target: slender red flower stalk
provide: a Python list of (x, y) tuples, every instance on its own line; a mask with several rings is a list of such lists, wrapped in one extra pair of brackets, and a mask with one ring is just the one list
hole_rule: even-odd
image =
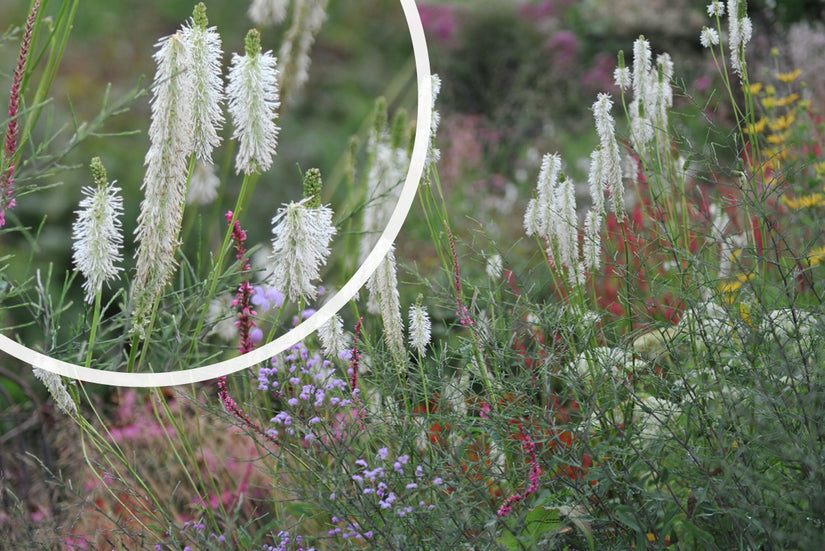
[[(258, 314), (251, 307), (251, 297), (254, 292), (248, 279), (244, 279), (240, 286), (232, 305), (241, 307), (236, 324), (239, 329), (239, 337), (240, 341), (239, 350), (242, 355), (253, 349), (254, 344), (250, 336), (250, 330), (256, 325), (252, 317)], [(226, 410), (234, 415), (250, 428), (271, 442), (277, 443), (276, 439), (269, 434), (258, 424), (251, 419), (234, 400), (229, 393), (226, 384), (226, 376), (221, 376), (218, 381), (219, 396)], [(248, 273), (251, 269), (244, 245), (247, 233), (241, 228), (239, 220), (235, 220), (232, 230), (232, 237), (236, 253), (236, 258), (241, 261), (241, 274)], [(224, 215), (228, 223), (232, 223), (233, 211), (229, 211)]]
[(9, 121), (5, 135), (3, 159), (0, 165), (0, 228), (5, 224), (5, 210), (15, 207), (15, 201), (12, 197), (13, 191), (14, 174), (16, 169), (14, 159), (17, 151), (19, 128), (17, 119), (23, 78), (30, 51), (34, 24), (40, 7), (40, 0), (36, 0), (28, 16), (24, 33), (13, 78), (9, 99), (8, 115)]
[(352, 354), (350, 360), (350, 387), (353, 398), (358, 408), (359, 414), (363, 422), (364, 418), (364, 409), (359, 397), (359, 389), (357, 388), (360, 354), (357, 345), (363, 321), (363, 318), (359, 318), (359, 320), (355, 326), (354, 330)]
[(535, 444), (532, 440), (529, 435), (525, 433), (521, 424), (519, 424), (518, 429), (522, 436), (523, 448), (525, 452), (529, 455), (530, 463), (529, 485), (526, 491), (522, 494), (516, 493), (507, 498), (496, 513), (501, 517), (508, 515), (511, 511), (514, 504), (523, 500), (531, 494), (538, 490), (539, 486), (539, 478), (541, 471), (537, 458), (535, 450)]
[(461, 298), (461, 287), (459, 266), (454, 243), (450, 229), (446, 228), (454, 266), (456, 299), (457, 303), (457, 309), (456, 313), (460, 319), (463, 326), (473, 326), (473, 322), (469, 315), (469, 313)]
[[(251, 307), (251, 296), (255, 293), (248, 280), (244, 278), (231, 305), (240, 307), (236, 324), (239, 329), (240, 342), (239, 349), (242, 355), (254, 349), (254, 343), (250, 335), (251, 329), (256, 326), (252, 316), (258, 315)], [(241, 227), (239, 221), (235, 219), (232, 231), (232, 237), (236, 253), (236, 258), (241, 262), (241, 272), (246, 273), (250, 271), (249, 259), (246, 255), (245, 245), (246, 233)], [(233, 211), (229, 211), (224, 215), (228, 223), (232, 223)]]

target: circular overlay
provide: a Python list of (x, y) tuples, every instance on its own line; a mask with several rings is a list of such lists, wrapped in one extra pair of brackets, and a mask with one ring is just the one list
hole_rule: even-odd
[(410, 165), (402, 191), (391, 218), (374, 248), (349, 281), (313, 315), (287, 333), (267, 344), (238, 357), (204, 366), (179, 371), (158, 373), (123, 373), (93, 369), (55, 359), (30, 349), (0, 334), (0, 349), (9, 354), (35, 367), (74, 379), (111, 386), (134, 387), (152, 387), (181, 385), (213, 379), (245, 369), (264, 361), (304, 339), (335, 315), (358, 291), (366, 282), (386, 255), (399, 232), (414, 199), (425, 164), (432, 113), (431, 98), (431, 79), (428, 53), (422, 25), (414, 0), (400, 0), (411, 36), (417, 74), (417, 109), (416, 132)]

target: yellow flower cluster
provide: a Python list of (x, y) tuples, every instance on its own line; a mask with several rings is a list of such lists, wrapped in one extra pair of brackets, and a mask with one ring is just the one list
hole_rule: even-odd
[(809, 266), (815, 266), (821, 264), (825, 259), (825, 246), (821, 246), (811, 250), (806, 257)]
[(754, 273), (750, 273), (746, 274), (738, 274), (735, 278), (724, 281), (718, 285), (718, 290), (723, 296), (732, 298), (732, 297), (741, 287), (745, 283), (752, 280), (754, 277)]
[[(776, 87), (756, 82), (745, 86), (744, 91), (750, 96), (756, 98), (766, 114), (753, 122), (747, 124), (743, 131), (753, 138), (759, 135), (763, 135), (762, 141), (763, 145), (762, 152), (764, 161), (758, 172), (763, 175), (765, 171), (776, 172), (781, 163), (793, 157), (792, 150), (786, 146), (793, 136), (796, 114), (799, 109), (803, 109), (806, 102), (801, 101), (799, 93), (788, 90), (787, 95), (778, 96)], [(774, 74), (775, 78), (782, 83), (791, 84), (800, 77), (802, 71), (798, 69), (791, 72)]]
[(793, 210), (798, 210), (806, 208), (810, 208), (820, 206), (825, 206), (825, 196), (821, 193), (815, 193), (796, 197), (790, 197), (784, 194), (781, 198), (781, 202)]

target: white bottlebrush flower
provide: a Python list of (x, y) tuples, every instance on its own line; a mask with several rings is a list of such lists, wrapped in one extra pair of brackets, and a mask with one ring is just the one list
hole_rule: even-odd
[(73, 415), (77, 415), (77, 407), (60, 375), (35, 367), (33, 367), (33, 373), (46, 387), (52, 397), (58, 405), (66, 414)]
[(276, 150), (279, 128), (275, 122), (279, 106), (278, 73), (275, 59), (270, 52), (261, 53), (260, 34), (255, 30), (251, 30), (247, 35), (245, 45), (245, 56), (234, 54), (228, 77), (227, 93), (228, 97), (228, 109), (232, 117), (235, 127), (233, 138), (239, 140), (239, 149), (236, 160), (236, 173), (243, 172), (247, 174), (265, 171), (271, 167)]
[(142, 333), (155, 300), (171, 277), (176, 264), (175, 258), (185, 199), (189, 157), (193, 151), (192, 114), (193, 92), (191, 79), (185, 76), (191, 65), (190, 52), (182, 33), (160, 39), (154, 58), (158, 65), (153, 85), (152, 116), (149, 132), (150, 146), (145, 158), (146, 170), (142, 187), (144, 194), (136, 231), (139, 246), (137, 251), (136, 274), (133, 287), (133, 306), (134, 328), (137, 332)]
[(710, 17), (721, 16), (724, 14), (724, 6), (723, 2), (718, 0), (714, 0), (708, 4), (707, 9), (708, 14)]
[(394, 148), (390, 142), (388, 135), (382, 134), (375, 145), (373, 160), (367, 175), (367, 199), (363, 210), (362, 227), (362, 235), (359, 247), (359, 264), (362, 264), (377, 243), (380, 233), (387, 224), (395, 208), (409, 164), (409, 158), (406, 149), (398, 147)]
[(279, 57), (282, 62), (282, 73), (283, 77), (281, 91), (285, 102), (291, 102), (302, 89), (309, 77), (310, 51), (317, 35), (326, 17), (326, 7), (329, 0), (298, 0), (295, 6), (293, 20), (279, 51)]
[(190, 180), (186, 200), (187, 204), (207, 205), (213, 202), (217, 197), (220, 180), (215, 171), (214, 165), (197, 159)]
[(343, 325), (343, 320), (337, 313), (318, 329), (318, 334), (324, 354), (327, 358), (337, 358), (343, 353), (347, 351), (350, 347), (345, 336)]
[(629, 110), (631, 130), (631, 138), (634, 148), (641, 154), (644, 150), (644, 146), (653, 139), (654, 131), (650, 112), (653, 107), (652, 89), (658, 78), (652, 68), (650, 43), (641, 35), (634, 43), (634, 53), (632, 77), (633, 99), (629, 106)]
[(561, 157), (557, 154), (545, 154), (542, 159), (542, 163), (537, 181), (536, 198), (528, 203), (528, 207), (525, 216), (524, 224), (527, 235), (535, 234), (544, 239), (551, 239), (554, 231), (553, 222), (553, 202), (557, 192), (558, 180), (561, 170)]
[(558, 255), (558, 261), (569, 268), (575, 267), (578, 261), (578, 223), (576, 210), (575, 187), (571, 179), (565, 178), (559, 184), (553, 205), (555, 227), (554, 234), (556, 239)]
[(289, 0), (253, 0), (248, 12), (250, 19), (257, 25), (266, 26), (273, 25), (277, 25), (283, 22), (286, 17)]
[(272, 221), (273, 229), (272, 252), (270, 259), (272, 266), (272, 285), (283, 292), (290, 301), (296, 301), (300, 298), (314, 299), (317, 295), (317, 290), (312, 281), (320, 279), (320, 269), (330, 254), (329, 243), (336, 230), (332, 223), (333, 211), (327, 206), (322, 206), (314, 194), (307, 194), (306, 189), (317, 187), (320, 194), (320, 172), (316, 169), (310, 169), (305, 176), (305, 198), (299, 202), (293, 202), (281, 208)]
[[(610, 198), (612, 210), (619, 220), (623, 220), (624, 214), (623, 196), (624, 192), (621, 153), (615, 134), (615, 123), (610, 111), (613, 104), (609, 94), (600, 93), (593, 105), (594, 118), (600, 141), (599, 153), (600, 157), (599, 170), (602, 183), (602, 191), (606, 188), (610, 193)], [(591, 194), (595, 207), (602, 211), (603, 200), (599, 198), (599, 192), (593, 189), (593, 184), (591, 181)]]
[(634, 99), (643, 101), (646, 96), (646, 90), (649, 80), (649, 74), (651, 70), (652, 59), (650, 45), (649, 41), (644, 38), (644, 36), (641, 36), (634, 41), (633, 50), (633, 60), (632, 81), (633, 93)]
[(123, 199), (118, 193), (120, 189), (109, 184), (106, 174), (100, 159), (96, 157), (92, 160), (91, 167), (97, 187), (84, 187), (82, 191), (85, 197), (81, 200), (72, 232), (74, 265), (85, 277), (83, 287), (86, 292), (86, 300), (90, 303), (94, 302), (96, 294), (101, 291), (103, 283), (115, 278), (121, 269), (115, 264), (123, 259), (120, 253), (123, 239), (121, 222), (119, 218), (123, 212)]
[(600, 231), (601, 227), (602, 213), (592, 208), (585, 216), (584, 227), (583, 252), (584, 263), (585, 267), (593, 272), (597, 271), (600, 265), (601, 243), (601, 236)]
[(191, 69), (186, 77), (192, 80), (193, 94), (192, 98), (193, 136), (195, 153), (200, 160), (211, 163), (212, 150), (220, 144), (221, 140), (218, 134), (222, 126), (224, 119), (221, 107), (224, 98), (221, 71), (222, 54), (220, 37), (214, 27), (208, 27), (205, 4), (199, 2), (194, 11), (191, 24), (181, 30), (190, 51)]
[(485, 270), (487, 275), (493, 280), (497, 280), (501, 277), (503, 270), (503, 262), (502, 258), (500, 254), (495, 254), (488, 257)]
[(719, 36), (717, 31), (713, 28), (703, 27), (700, 35), (700, 39), (701, 45), (705, 48), (709, 48), (712, 46), (717, 46), (719, 43)]
[(421, 296), (416, 304), (410, 306), (409, 313), (409, 340), (412, 347), (415, 348), (420, 356), (424, 355), (427, 344), (429, 344), (431, 337), (431, 322), (426, 308), (420, 304)]
[(435, 73), (431, 77), (432, 92), (431, 97), (431, 117), (430, 132), (426, 157), (424, 173), (422, 179), (429, 186), (434, 169), (440, 158), (440, 150), (435, 147), (435, 143), (437, 131), (440, 121), (440, 115), (436, 108), (436, 102), (441, 86), (441, 82), (440, 77)]
[(377, 302), (383, 322), (385, 339), (388, 348), (397, 361), (402, 361), (405, 357), (403, 338), (403, 323), (398, 289), (397, 285), (396, 262), (392, 246), (386, 256), (379, 264), (376, 270), (367, 282), (367, 287), (371, 297)]
[(657, 144), (663, 151), (670, 147), (670, 141), (668, 131), (668, 113), (673, 103), (673, 96), (671, 84), (674, 69), (674, 65), (669, 54), (664, 53), (657, 56), (657, 70), (651, 73), (652, 88), (651, 99), (648, 109), (655, 135)]
[(523, 221), (523, 225), (527, 236), (538, 235), (541, 230), (540, 221), (540, 217), (538, 209), (538, 202), (535, 198), (529, 200), (525, 213)]
[(630, 86), (632, 81), (630, 69), (627, 67), (617, 67), (614, 71), (614, 84), (622, 90), (627, 90)]
[(600, 148), (591, 152), (590, 159), (590, 165), (588, 175), (588, 186), (593, 210), (600, 213), (604, 212), (604, 174), (603, 163), (604, 157)]
[(728, 0), (727, 5), (728, 20), (729, 24), (728, 29), (728, 46), (730, 51), (731, 61), (731, 65), (734, 71), (742, 78), (744, 69), (744, 52), (745, 46), (750, 40), (752, 32), (752, 25), (750, 19), (743, 14), (740, 18), (740, 8), (741, 0)]

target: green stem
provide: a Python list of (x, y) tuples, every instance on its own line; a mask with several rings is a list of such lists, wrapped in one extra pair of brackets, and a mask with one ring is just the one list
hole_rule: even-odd
[(95, 296), (95, 300), (92, 323), (90, 330), (90, 334), (87, 353), (85, 363), (85, 367), (91, 367), (92, 354), (96, 337), (97, 330), (99, 322), (101, 306), (101, 299), (102, 291), (99, 289)]

